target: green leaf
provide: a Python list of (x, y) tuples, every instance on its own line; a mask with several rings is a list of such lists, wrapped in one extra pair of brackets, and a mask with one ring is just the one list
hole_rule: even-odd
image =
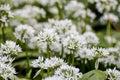
[(32, 69), (30, 69), (26, 76), (29, 80), (31, 77)]
[(42, 70), (38, 70), (33, 78), (37, 77), (40, 73), (41, 71)]
[(89, 72), (85, 74), (84, 74), (81, 80), (106, 80), (107, 78), (106, 74), (105, 73), (105, 72), (98, 70), (93, 70)]

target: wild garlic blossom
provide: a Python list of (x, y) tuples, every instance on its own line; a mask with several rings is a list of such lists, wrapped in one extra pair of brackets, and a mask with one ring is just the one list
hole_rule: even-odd
[(53, 30), (55, 29), (49, 28), (44, 28), (43, 31), (40, 31), (37, 36), (38, 37), (38, 41), (37, 39), (38, 43), (40, 50), (41, 50), (46, 53), (47, 49), (48, 45), (51, 51), (51, 47), (55, 46), (52, 44), (57, 43), (59, 43), (59, 37), (55, 31)]
[(113, 22), (118, 22), (119, 19), (118, 16), (112, 13), (104, 13), (102, 17), (100, 18), (100, 22), (103, 24), (107, 23), (107, 21), (111, 20)]
[(89, 9), (85, 9), (85, 5), (83, 3), (79, 2), (76, 1), (78, 0), (74, 0), (70, 1), (65, 7), (65, 10), (69, 18), (70, 16), (71, 18), (71, 14), (73, 18), (78, 19), (76, 18), (80, 17), (80, 20), (85, 20), (89, 19), (89, 22), (91, 22), (95, 19), (96, 15)]
[[(105, 66), (113, 64), (115, 64), (113, 65), (119, 64), (119, 56), (120, 56), (119, 52), (119, 48), (115, 47), (109, 47), (111, 48), (106, 48), (107, 52), (108, 50), (109, 55), (106, 57), (99, 58), (99, 62), (101, 62), (105, 64)], [(119, 67), (118, 65), (116, 66)]]
[(112, 44), (117, 42), (116, 38), (112, 36), (105, 36), (104, 38), (108, 44)]
[(106, 57), (110, 54), (109, 53), (106, 49), (102, 48), (97, 48), (95, 47), (91, 48), (87, 48), (86, 46), (84, 47), (79, 50), (78, 51), (75, 55), (78, 57), (82, 58), (83, 59), (89, 59), (87, 60), (97, 59), (101, 58)]
[(91, 44), (95, 45), (99, 43), (99, 40), (95, 33), (91, 32), (86, 32), (83, 34), (83, 38), (84, 37), (86, 42), (88, 45)]
[(43, 29), (43, 31), (40, 31), (38, 35), (39, 40), (38, 38), (38, 40), (41, 44), (42, 42), (45, 43), (49, 43), (50, 44), (59, 40), (59, 36), (58, 38), (57, 33), (55, 33), (54, 29), (50, 29), (46, 28), (47, 29)]
[(60, 34), (61, 36), (68, 32), (69, 30), (73, 30), (76, 29), (74, 23), (73, 25), (72, 21), (67, 19), (63, 20), (59, 20), (49, 19), (48, 22), (52, 29), (53, 27), (59, 36)]
[(65, 65), (61, 65), (63, 66), (59, 66), (61, 67), (59, 68), (55, 71), (55, 75), (58, 76), (62, 77), (64, 80), (78, 80), (82, 78), (82, 74), (83, 73), (79, 72), (79, 69), (71, 66)]
[(19, 16), (26, 19), (37, 18), (35, 19), (40, 18), (45, 18), (46, 16), (46, 12), (43, 10), (45, 9), (39, 8), (35, 6), (26, 5), (24, 8), (19, 10), (19, 9), (14, 11), (14, 14), (17, 16)]
[(97, 9), (100, 13), (109, 12), (112, 10), (115, 10), (118, 4), (118, 1), (116, 0), (88, 0), (88, 2), (93, 3), (95, 3)]
[(12, 15), (9, 4), (3, 4), (5, 5), (0, 5), (0, 22), (4, 23), (5, 25), (3, 26), (7, 26), (8, 24), (9, 18), (13, 17), (13, 13)]
[(67, 64), (64, 62), (65, 61), (61, 59), (56, 57), (51, 57), (50, 59), (46, 58), (45, 61), (43, 57), (37, 57), (39, 58), (31, 62), (33, 63), (30, 65), (36, 68), (40, 68), (44, 69), (53, 68), (54, 70), (55, 67), (59, 67), (59, 66)]
[(80, 41), (80, 38), (82, 37), (78, 36), (70, 36), (68, 37), (63, 40), (63, 44), (65, 52), (68, 52), (66, 53), (70, 54), (70, 51), (74, 51), (74, 52), (78, 51), (81, 47), (82, 45), (83, 47), (84, 42), (80, 42), (83, 40)]
[(31, 26), (27, 25), (20, 25), (16, 27), (15, 30), (14, 34), (16, 38), (17, 39), (24, 43), (25, 43), (27, 39), (29, 39), (34, 36), (34, 33), (35, 31)]
[(113, 69), (107, 69), (106, 72), (107, 76), (108, 74), (108, 80), (120, 80), (120, 71), (115, 68)]
[(56, 75), (54, 76), (47, 77), (43, 80), (66, 80), (62, 78), (63, 77), (57, 76)]
[(45, 1), (41, 0), (36, 0), (37, 2), (44, 6), (49, 6), (47, 5), (52, 6), (54, 6), (57, 2), (61, 7), (63, 3), (64, 4), (67, 2), (63, 0), (43, 0)]
[[(38, 24), (38, 20), (45, 18), (46, 18), (46, 13), (44, 9), (42, 8), (36, 7), (38, 6), (25, 5), (22, 9), (18, 9), (13, 11), (14, 15), (15, 15), (15, 19), (17, 23), (21, 23), (21, 25), (24, 21), (25, 24), (29, 24), (33, 26), (36, 24)], [(11, 24), (12, 26), (14, 24), (15, 25), (17, 24), (13, 22), (15, 21), (12, 21)]]
[(6, 64), (2, 62), (0, 62), (0, 76), (4, 78), (6, 80), (10, 79), (13, 80), (14, 80), (14, 74), (16, 74), (16, 73), (15, 69), (10, 65), (12, 64)]
[(0, 51), (3, 55), (16, 55), (20, 52), (22, 52), (21, 47), (14, 42), (12, 41), (8, 41), (8, 40), (4, 43), (6, 44), (2, 44), (1, 42)]

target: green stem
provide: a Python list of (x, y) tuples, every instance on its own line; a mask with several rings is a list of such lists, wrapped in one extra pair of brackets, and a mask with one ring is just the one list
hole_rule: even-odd
[(107, 35), (107, 36), (111, 36), (111, 25), (109, 19), (107, 25), (107, 31), (106, 29)]
[(97, 71), (99, 67), (99, 63), (98, 58), (95, 62), (95, 68)]
[(62, 43), (61, 55), (61, 58), (63, 58), (64, 54), (64, 48)]
[(51, 59), (50, 58), (50, 48), (48, 42), (47, 44), (47, 58)]
[[(30, 66), (29, 63), (29, 55), (27, 51), (28, 49), (27, 45), (25, 44), (26, 52), (25, 51), (26, 54), (26, 58), (27, 64), (28, 70)], [(25, 40), (25, 42), (26, 42), (26, 41)]]
[(48, 68), (47, 71), (47, 76), (50, 76), (50, 68)]
[(5, 37), (4, 26), (2, 26), (2, 32), (3, 42), (7, 41), (6, 40)]
[(74, 51), (71, 51), (72, 57), (72, 66), (74, 66)]
[(70, 63), (71, 55), (68, 55), (67, 61), (70, 66)]
[(59, 4), (56, 2), (56, 5), (59, 11), (60, 20), (61, 19), (63, 19), (63, 12)]

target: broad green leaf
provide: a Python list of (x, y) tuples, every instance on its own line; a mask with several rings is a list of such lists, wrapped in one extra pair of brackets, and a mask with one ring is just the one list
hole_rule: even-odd
[(107, 76), (106, 76), (105, 72), (98, 70), (93, 70), (89, 72), (85, 74), (84, 74), (81, 80), (106, 80)]

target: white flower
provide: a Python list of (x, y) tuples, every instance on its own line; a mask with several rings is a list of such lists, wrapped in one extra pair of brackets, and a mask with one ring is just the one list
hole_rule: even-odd
[(57, 76), (56, 75), (54, 76), (48, 77), (43, 80), (66, 80), (62, 78), (63, 77)]
[(99, 12), (101, 13), (106, 12), (110, 12), (111, 10), (115, 10), (117, 6), (118, 2), (117, 0), (98, 0), (96, 3), (96, 7)]
[(67, 19), (63, 20), (59, 20), (49, 19), (48, 22), (52, 28), (54, 28), (58, 35), (60, 35), (64, 34), (70, 30), (76, 29), (74, 23), (73, 25), (72, 21)]
[(54, 29), (50, 29), (46, 28), (44, 29), (42, 30), (44, 31), (40, 31), (38, 35), (39, 40), (38, 38), (39, 43), (49, 43), (50, 44), (54, 42), (59, 41), (59, 35), (58, 37), (57, 33), (55, 33)]
[(59, 66), (61, 67), (59, 68), (55, 71), (55, 75), (58, 76), (62, 77), (64, 80), (80, 80), (78, 79), (82, 78), (82, 74), (83, 73), (79, 72), (79, 69), (71, 66), (65, 65), (61, 65), (63, 66)]
[(6, 56), (0, 55), (0, 62), (5, 63), (9, 63), (9, 64), (13, 62), (15, 60), (9, 56)]
[(6, 43), (4, 44), (1, 43), (1, 48), (0, 46), (1, 50), (1, 52), (4, 56), (4, 54), (9, 54), (9, 55), (13, 54), (16, 55), (20, 52), (22, 51), (20, 47), (18, 46), (20, 45), (16, 45), (16, 43), (12, 41), (6, 41)]
[(105, 40), (110, 44), (112, 43), (116, 43), (117, 42), (116, 38), (115, 38), (111, 36), (105, 36)]
[(79, 16), (80, 20), (82, 20), (89, 19), (91, 23), (95, 18), (97, 16), (89, 9), (85, 9), (85, 5), (83, 3), (79, 2), (76, 1), (78, 0), (74, 0), (70, 1), (65, 7), (65, 10), (68, 17), (72, 17), (73, 18), (78, 19)]
[(44, 59), (42, 58), (44, 57), (40, 57), (39, 55), (38, 59), (37, 59), (33, 61), (32, 60), (31, 66), (35, 67), (36, 68), (43, 66), (40, 64), (43, 64)]
[(10, 10), (10, 6), (7, 4), (3, 4), (5, 5), (0, 5), (0, 22), (6, 24), (2, 27), (8, 26), (8, 24), (7, 24), (9, 20), (9, 18), (13, 17), (13, 15)]
[(93, 57), (98, 57), (98, 58), (102, 57), (106, 57), (110, 54), (109, 53), (106, 49), (102, 48), (92, 48), (93, 52), (93, 56), (92, 54)]
[(106, 57), (110, 54), (109, 53), (106, 49), (102, 48), (95, 48), (97, 47), (91, 48), (87, 48), (85, 45), (83, 48), (79, 49), (77, 53), (75, 55), (78, 57), (91, 60), (97, 58), (97, 59)]
[(86, 32), (83, 34), (83, 38), (84, 37), (87, 44), (98, 44), (99, 42), (99, 40), (95, 33), (91, 32)]
[(108, 80), (120, 80), (120, 71), (116, 70), (116, 68), (112, 69), (107, 69), (106, 72), (107, 76), (108, 74)]
[(68, 37), (63, 40), (63, 44), (64, 48), (68, 49), (69, 50), (77, 51), (82, 45), (79, 40), (81, 38), (78, 36), (74, 36), (70, 37), (71, 36)]
[(105, 22), (106, 24), (108, 20), (110, 20), (114, 22), (118, 22), (119, 19), (118, 16), (117, 16), (112, 13), (104, 13), (104, 14), (100, 19), (101, 23), (105, 24)]
[(33, 49), (38, 48), (39, 44), (38, 46), (38, 40), (37, 42), (38, 38), (39, 37), (33, 36), (35, 37), (31, 37), (30, 40), (29, 44), (27, 44), (29, 48)]
[(65, 65), (67, 63), (63, 62), (65, 61), (61, 59), (56, 57), (50, 57), (52, 58), (48, 59), (45, 60), (43, 65), (41, 66), (45, 69), (52, 68), (54, 69), (54, 67), (58, 67), (62, 65)]
[(23, 42), (24, 43), (26, 39), (28, 39), (34, 36), (34, 34), (35, 30), (30, 26), (26, 25), (20, 25), (16, 27), (15, 30), (14, 34), (16, 38), (17, 39)]
[(1, 5), (0, 7), (0, 11), (10, 11), (10, 7), (9, 4), (4, 4), (6, 5)]
[(10, 65), (12, 64), (5, 64), (1, 62), (0, 63), (0, 76), (4, 78), (6, 80), (10, 79), (13, 80), (14, 78), (14, 74), (16, 74), (15, 69)]
[(65, 65), (67, 63), (63, 62), (65, 61), (61, 59), (56, 57), (51, 57), (49, 60), (48, 58), (44, 60), (43, 61), (43, 57), (38, 57), (38, 59), (34, 60), (31, 65), (32, 65), (32, 66), (37, 68), (38, 67), (44, 69), (53, 68), (54, 70), (54, 67), (58, 67), (62, 65)]

